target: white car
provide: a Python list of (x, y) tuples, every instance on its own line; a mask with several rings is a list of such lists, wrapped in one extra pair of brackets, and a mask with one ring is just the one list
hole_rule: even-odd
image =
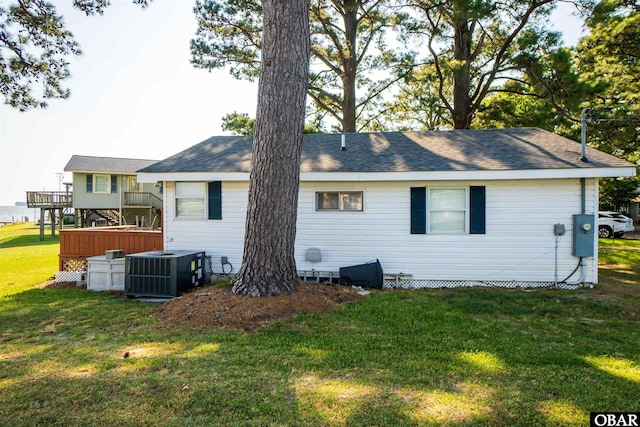
[(619, 237), (623, 236), (625, 232), (633, 232), (634, 230), (633, 220), (619, 213), (610, 211), (599, 211), (598, 228), (598, 235), (600, 238)]

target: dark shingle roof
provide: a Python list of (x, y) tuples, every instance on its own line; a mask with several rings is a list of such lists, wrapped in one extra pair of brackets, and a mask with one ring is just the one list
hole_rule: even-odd
[(140, 169), (147, 167), (158, 161), (156, 160), (133, 159), (123, 158), (99, 157), (89, 156), (73, 155), (63, 170), (69, 172), (94, 172), (117, 173), (134, 173)]
[[(581, 151), (580, 143), (537, 128), (510, 129), (361, 133), (346, 134), (346, 151), (341, 151), (341, 134), (309, 134), (304, 136), (301, 160), (301, 172), (378, 172), (508, 170), (633, 167), (630, 163), (591, 148), (587, 149), (588, 163), (580, 161)], [(249, 172), (251, 165), (252, 136), (217, 136), (208, 139), (180, 153), (140, 170), (147, 173), (184, 172)]]

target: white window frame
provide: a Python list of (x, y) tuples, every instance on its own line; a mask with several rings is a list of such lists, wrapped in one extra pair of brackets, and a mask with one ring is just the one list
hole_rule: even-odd
[[(111, 194), (111, 175), (101, 174), (94, 174), (93, 177), (93, 185), (92, 192), (96, 194)], [(106, 180), (106, 187), (104, 191), (100, 191), (99, 189), (98, 180), (100, 178), (105, 178)]]
[[(469, 194), (469, 187), (427, 187), (427, 233), (432, 234), (469, 234), (469, 211), (470, 207)], [(433, 206), (432, 193), (438, 191), (445, 190), (449, 191), (456, 190), (462, 190), (464, 193), (464, 208), (435, 209)], [(434, 218), (434, 213), (450, 213), (448, 212), (457, 213), (462, 212), (464, 216), (462, 229), (452, 230), (454, 229), (437, 230), (432, 227), (432, 222)]]
[[(357, 190), (353, 191), (332, 191), (334, 190), (324, 191), (319, 190), (314, 192), (314, 203), (316, 212), (353, 212), (357, 213), (364, 212), (364, 191)], [(319, 208), (319, 199), (320, 195), (329, 193), (337, 194), (338, 202), (337, 208)], [(360, 209), (345, 209), (344, 198), (342, 198), (346, 196), (357, 192), (360, 196)]]
[[(206, 184), (203, 182), (192, 182), (186, 181), (182, 182), (178, 181), (175, 184), (174, 200), (175, 204), (175, 219), (206, 219), (207, 215), (206, 193)], [(191, 203), (195, 203), (202, 209), (198, 209), (197, 213), (184, 214), (180, 214), (180, 207), (183, 201), (186, 202), (189, 199)], [(193, 191), (197, 190), (197, 186), (201, 186), (201, 191)], [(183, 191), (180, 190), (180, 187), (184, 187)]]

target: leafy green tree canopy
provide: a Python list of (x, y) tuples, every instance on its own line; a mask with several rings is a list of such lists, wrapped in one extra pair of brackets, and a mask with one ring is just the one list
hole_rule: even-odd
[[(406, 73), (413, 56), (410, 52), (401, 52), (388, 46), (387, 30), (396, 24), (401, 15), (386, 0), (312, 0), (310, 6), (311, 48), (312, 61), (310, 71), (308, 93), (312, 103), (309, 114), (336, 123), (340, 130), (351, 132), (366, 128), (378, 112), (382, 95), (401, 77)], [(262, 46), (262, 2), (258, 0), (197, 0), (195, 9), (198, 25), (197, 33), (191, 44), (192, 62), (196, 67), (207, 69), (228, 68), (233, 77), (252, 80), (258, 76)]]
[[(0, 92), (4, 97), (5, 103), (22, 111), (37, 108), (45, 108), (49, 99), (67, 99), (71, 93), (61, 83), (70, 76), (68, 57), (81, 54), (80, 47), (73, 37), (72, 33), (65, 29), (63, 17), (57, 13), (54, 5), (44, 0), (19, 0), (6, 6), (0, 6)], [(109, 4), (109, 0), (74, 0), (73, 5), (88, 15), (101, 14)], [(146, 7), (149, 0), (132, 0), (136, 3)]]
[[(640, 73), (638, 57), (640, 53), (640, 1), (608, 0), (595, 5), (592, 15), (586, 20), (590, 33), (581, 39), (575, 49), (560, 48), (547, 51), (537, 58), (531, 58), (520, 81), (511, 80), (491, 91), (483, 103), (476, 118), (479, 127), (503, 127), (536, 126), (567, 136), (577, 141), (581, 139), (581, 117), (584, 108), (587, 130), (587, 142), (590, 146), (637, 164), (640, 160)], [(601, 180), (601, 208), (615, 210), (624, 206), (637, 195), (638, 177), (630, 178)]]
[[(404, 27), (408, 35), (424, 41), (428, 57), (424, 60), (433, 74), (425, 78), (436, 81), (432, 91), (439, 99), (439, 108), (445, 108), (448, 114), (441, 126), (462, 129), (471, 127), (475, 116), (480, 109), (483, 101), (500, 83), (511, 80), (517, 83), (510, 88), (523, 88), (529, 83), (522, 78), (524, 72), (529, 72), (542, 53), (559, 44), (559, 34), (547, 30), (547, 20), (558, 0), (515, 0), (501, 1), (479, 0), (458, 0), (443, 2), (436, 0), (418, 0), (410, 7), (416, 12), (409, 15), (414, 19), (406, 19)], [(589, 5), (589, 0), (575, 2), (585, 6)]]
[(255, 123), (255, 119), (250, 117), (245, 113), (239, 113), (235, 112), (230, 114), (225, 115), (222, 119), (222, 130), (230, 132), (234, 135), (238, 135), (245, 136), (254, 134)]
[[(602, 89), (584, 105), (591, 109), (588, 141), (590, 145), (604, 151), (640, 165), (640, 2), (625, 0), (605, 0), (596, 5), (593, 15), (587, 22), (591, 33), (579, 41), (576, 54), (579, 59), (578, 71), (582, 79), (597, 82)], [(613, 210), (619, 209), (637, 196), (637, 191), (640, 181), (637, 176), (632, 178), (603, 180), (601, 184), (600, 198), (602, 207)]]

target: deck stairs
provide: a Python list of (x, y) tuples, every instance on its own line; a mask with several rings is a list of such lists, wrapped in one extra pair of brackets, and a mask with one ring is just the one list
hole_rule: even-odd
[(120, 224), (120, 216), (118, 210), (108, 209), (95, 209), (87, 211), (89, 215), (94, 214), (104, 219), (108, 226), (115, 226)]

